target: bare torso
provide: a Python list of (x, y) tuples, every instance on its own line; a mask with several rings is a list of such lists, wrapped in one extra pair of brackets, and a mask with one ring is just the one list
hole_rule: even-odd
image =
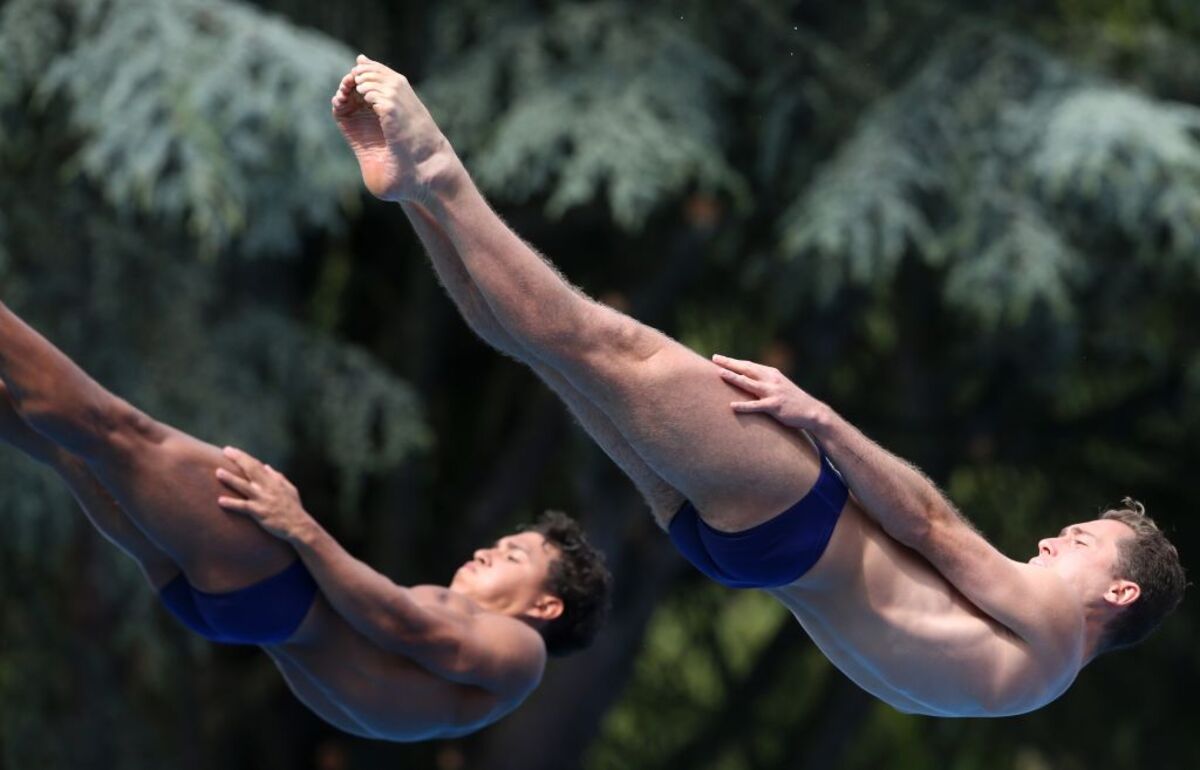
[[(312, 683), (307, 688), (302, 677), (290, 676), (286, 665), (279, 665), (297, 696), (327, 721), (346, 730), (345, 717), (361, 728), (360, 734), (391, 741), (411, 741), (450, 737), (471, 732), (499, 719), (519, 705), (521, 699), (504, 699), (480, 688), (456, 683), (436, 675), (402, 655), (384, 650), (357, 632), (319, 595), (298, 632), (285, 644), (268, 650), (279, 664), (281, 657), (300, 669)], [(422, 604), (446, 606), (464, 612), (481, 611), (468, 599), (441, 586), (417, 586), (410, 589), (412, 597)]]
[(864, 514), (852, 498), (842, 513), (831, 540), (820, 561), (797, 583), (769, 591), (789, 609), (832, 663), (864, 689), (901, 711), (941, 716), (998, 716), (1028, 712), (1058, 697), (1070, 685), (1082, 664), (1080, 656), (1038, 650), (974, 606), (921, 556), (897, 542)]

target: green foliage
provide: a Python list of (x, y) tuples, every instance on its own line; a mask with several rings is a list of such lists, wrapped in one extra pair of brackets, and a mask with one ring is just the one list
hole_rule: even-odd
[[(636, 230), (659, 205), (693, 186), (745, 196), (741, 177), (724, 161), (716, 112), (719, 98), (738, 83), (731, 69), (689, 36), (676, 19), (657, 9), (616, 2), (559, 4), (547, 18), (484, 9), (473, 17), (451, 8), (442, 13), (442, 65), (423, 88), (441, 125), (459, 150), (466, 155), (479, 184), (502, 199), (520, 202), (534, 196), (545, 197), (547, 214), (555, 217), (599, 197), (608, 202), (615, 224)], [(469, 31), (475, 31), (480, 41), (463, 50)]]
[(1200, 264), (1196, 257), (1200, 239), (1200, 109), (1188, 106), (1163, 104), (1119, 88), (1083, 87), (1064, 97), (1038, 123), (1043, 137), (1027, 162), (1033, 184), (1040, 187), (1051, 204), (1063, 211), (1081, 210), (1102, 232), (1107, 228), (1139, 246), (1140, 255), (1162, 270), (1180, 266), (1195, 276)]
[[(624, 2), (317, 3), (312, 0), (264, 0), (260, 4), (349, 30), (359, 20), (405, 32), (411, 45), (369, 54), (426, 75), (420, 90), (481, 183), (564, 268), (619, 290), (638, 314), (700, 350), (769, 355), (882, 443), (925, 468), (1000, 547), (1018, 558), (1041, 536), (1133, 493), (1194, 552), (1189, 478), (1200, 432), (1200, 361), (1192, 318), (1197, 288), (1196, 4), (1078, 0), (983, 9), (979, 3), (688, 1), (661, 8)], [(406, 748), (336, 739), (352, 765), (451, 766), (463, 751), (467, 766), (688, 768), (897, 767), (1013, 768), (1197, 765), (1185, 718), (1196, 680), (1195, 614), (1187, 609), (1143, 650), (1093, 664), (1061, 701), (1028, 718), (997, 721), (918, 720), (867, 700), (815, 650), (783, 610), (764, 596), (682, 580), (644, 622), (624, 614), (647, 578), (633, 566), (665, 543), (642, 541), (627, 494), (593, 471), (599, 455), (573, 450), (530, 378), (468, 338), (423, 265), (392, 253), (412, 246), (381, 206), (349, 221), (353, 238), (337, 236), (358, 177), (327, 116), (327, 96), (351, 57), (345, 46), (229, 0), (10, 0), (0, 8), (0, 282), (3, 298), (118, 394), (203, 439), (240, 445), (286, 468), (333, 531), (423, 578), (466, 529), (495, 531), (493, 516), (555, 504), (584, 513), (605, 542), (625, 597), (595, 651), (550, 667), (545, 686), (522, 711), (468, 741)], [(0, 450), (0, 640), (0, 704), (0, 763), (7, 767), (166, 767), (206, 743), (211, 766), (284, 767), (313, 726), (284, 708), (281, 680), (261, 659), (215, 652), (168, 622), (131, 564), (96, 540), (55, 478)], [(374, 356), (413, 372), (429, 402), (427, 425), (412, 389)], [(437, 433), (435, 462), (404, 463)], [(574, 743), (548, 757), (542, 747), (557, 734)]]
[(236, 241), (242, 254), (285, 253), (297, 247), (298, 225), (331, 228), (340, 222), (339, 204), (347, 203), (359, 177), (328, 114), (328, 98), (354, 58), (347, 47), (235, 3), (194, 0), (12, 0), (0, 29), (0, 48), (16, 52), (10, 95), (31, 88), (38, 109), (60, 111), (81, 142), (61, 173), (84, 176), (116, 210), (140, 212), (168, 224), (182, 224), (202, 252), (213, 255)]
[(197, 393), (264, 392), (273, 393), (274, 418), (265, 424), (247, 425), (244, 414), (231, 414), (227, 397), (205, 399), (205, 406), (238, 422), (228, 428), (259, 444), (263, 435), (280, 437), (280, 442), (267, 451), (284, 454), (293, 441), (320, 452), (340, 473), (339, 510), (343, 516), (354, 517), (366, 477), (395, 468), (415, 450), (427, 447), (431, 440), (412, 390), (386, 371), (364, 351), (302, 329), (273, 313), (254, 312), (232, 317), (210, 332), (213, 346), (226, 352), (211, 368), (212, 381), (194, 384)]
[[(773, 598), (759, 592), (732, 592), (713, 585), (693, 581), (659, 608), (646, 632), (641, 654), (629, 680), (623, 702), (606, 717), (602, 742), (588, 755), (587, 768), (627, 767), (636, 764), (642, 768), (677, 767), (690, 746), (703, 739), (736, 691), (755, 676), (755, 667), (762, 665), (763, 652), (793, 619)], [(810, 698), (793, 693), (788, 710), (807, 708)], [(704, 767), (721, 767), (726, 765), (705, 763)]]
[(1195, 171), (1200, 152), (1195, 108), (1162, 103), (1085, 75), (1026, 43), (969, 29), (955, 33), (904, 88), (865, 115), (859, 128), (783, 216), (782, 243), (795, 277), (796, 290), (828, 302), (846, 286), (882, 286), (893, 280), (901, 260), (910, 255), (945, 271), (945, 300), (990, 327), (1025, 324), (1039, 308), (1065, 321), (1073, 318), (1084, 287), (1097, 276), (1093, 259), (1082, 254), (1105, 236), (1127, 239), (1158, 269), (1198, 269), (1195, 246), (1200, 235), (1200, 180)]

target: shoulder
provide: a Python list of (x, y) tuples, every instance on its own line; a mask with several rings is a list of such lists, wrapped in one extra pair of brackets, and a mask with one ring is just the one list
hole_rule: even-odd
[(983, 678), (987, 710), (993, 715), (1012, 715), (1032, 711), (1056, 699), (1070, 687), (1084, 664), (1086, 625), (1082, 609), (1074, 593), (1059, 576), (1039, 566), (1012, 562), (1010, 577), (1013, 590), (1020, 593), (1012, 598), (1012, 604), (1022, 604), (1022, 609), (1012, 613), (1008, 624), (997, 629), (991, 666)]
[(521, 620), (485, 609), (465, 596), (441, 587), (424, 585), (420, 601), (437, 605), (443, 613), (458, 618), (449, 630), (453, 638), (445, 640), (453, 652), (453, 668), (461, 673), (471, 672), (473, 683), (507, 700), (522, 700), (540, 683), (548, 657), (543, 638), (539, 632)]
[(546, 648), (541, 634), (524, 622), (497, 613), (483, 612), (474, 618), (471, 642), (463, 646), (463, 667), (476, 669), (483, 674), (478, 684), (497, 696), (501, 702), (514, 707), (521, 702), (540, 685), (548, 659)]
[(1042, 646), (1014, 637), (1001, 643), (989, 671), (982, 677), (980, 699), (983, 714), (993, 716), (1007, 716), (1031, 712), (1057, 699), (1072, 685), (1082, 666), (1080, 657), (1053, 644)]

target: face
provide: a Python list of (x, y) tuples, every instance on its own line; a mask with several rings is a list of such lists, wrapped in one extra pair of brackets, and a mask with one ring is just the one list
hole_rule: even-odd
[(451, 590), (464, 594), (486, 609), (509, 616), (551, 619), (561, 613), (561, 600), (547, 593), (544, 588), (552, 562), (558, 555), (558, 551), (537, 532), (523, 532), (504, 537), (489, 547), (476, 550), (472, 559), (457, 570), (450, 586)]
[(1111, 520), (1097, 520), (1067, 526), (1055, 537), (1043, 539), (1038, 544), (1038, 555), (1028, 562), (1033, 565), (1053, 570), (1088, 599), (1102, 596), (1108, 598), (1115, 585), (1129, 582), (1117, 580), (1115, 571), (1119, 556), (1118, 547), (1122, 540), (1133, 536), (1133, 531), (1122, 522)]

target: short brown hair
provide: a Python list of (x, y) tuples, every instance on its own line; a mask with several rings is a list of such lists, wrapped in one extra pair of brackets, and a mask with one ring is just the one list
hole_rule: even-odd
[(1135, 535), (1119, 542), (1115, 576), (1136, 583), (1140, 589), (1140, 596), (1110, 622), (1101, 643), (1101, 650), (1105, 652), (1131, 646), (1144, 640), (1181, 601), (1186, 585), (1185, 574), (1177, 551), (1151, 518), (1146, 515), (1144, 505), (1127, 496), (1122, 502), (1123, 507), (1111, 509), (1102, 514), (1101, 519), (1118, 521), (1130, 527)]
[(541, 627), (541, 631), (548, 653), (553, 656), (563, 656), (588, 647), (608, 617), (612, 580), (603, 554), (588, 542), (579, 523), (560, 512), (547, 510), (533, 525), (524, 527), (523, 531), (537, 532), (559, 551), (551, 563), (545, 589), (563, 601), (563, 614)]

